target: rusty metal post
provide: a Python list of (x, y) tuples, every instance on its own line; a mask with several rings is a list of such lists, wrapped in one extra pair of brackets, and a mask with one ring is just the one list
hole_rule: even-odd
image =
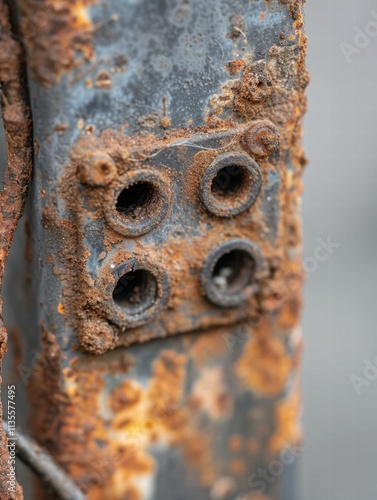
[[(26, 49), (34, 132), (34, 174), (30, 207), (30, 264), (34, 302), (30, 306), (30, 331), (23, 332), (24, 364), (30, 368), (27, 385), (31, 403), (32, 431), (39, 444), (47, 449), (90, 500), (106, 498), (117, 500), (272, 500), (296, 498), (291, 476), (298, 457), (301, 437), (299, 375), (301, 340), (299, 321), (302, 282), (300, 201), (305, 158), (301, 146), (302, 119), (306, 104), (304, 93), (308, 80), (305, 64), (306, 39), (303, 30), (303, 0), (276, 0), (248, 2), (241, 0), (82, 0), (56, 2), (52, 0), (18, 0), (20, 28)], [(49, 497), (42, 486), (35, 498)]]

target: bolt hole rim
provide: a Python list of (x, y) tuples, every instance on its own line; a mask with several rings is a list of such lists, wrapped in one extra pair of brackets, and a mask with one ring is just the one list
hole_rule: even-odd
[[(201, 285), (207, 298), (216, 306), (227, 308), (240, 306), (248, 301), (257, 291), (259, 287), (259, 280), (266, 268), (264, 257), (257, 245), (248, 240), (236, 239), (225, 243), (213, 250), (208, 256), (204, 263), (201, 274)], [(240, 255), (243, 259), (238, 269), (231, 268), (234, 280), (229, 286), (223, 287), (219, 285), (219, 281), (214, 280), (220, 273), (221, 268), (226, 270), (226, 259), (236, 258), (235, 263)]]
[(132, 316), (142, 313), (152, 307), (157, 299), (158, 291), (158, 285), (155, 276), (149, 271), (145, 269), (137, 269), (128, 271), (120, 276), (114, 289), (112, 294), (114, 302), (118, 308), (122, 309), (127, 315)]
[[(200, 187), (200, 194), (201, 200), (205, 208), (214, 215), (221, 217), (229, 217), (243, 213), (251, 207), (256, 201), (260, 193), (262, 185), (262, 175), (258, 164), (246, 154), (240, 153), (225, 153), (218, 156), (209, 166), (204, 173)], [(223, 194), (219, 196), (221, 189), (213, 190), (213, 185), (217, 179), (226, 186), (227, 179), (234, 182), (234, 177), (238, 177), (239, 188), (232, 193), (231, 190), (222, 189)]]
[(249, 253), (241, 249), (234, 249), (226, 252), (214, 263), (211, 279), (214, 286), (221, 292), (231, 295), (235, 293), (239, 293), (251, 284), (255, 268), (255, 261)]
[[(113, 263), (110, 268), (113, 276), (112, 282), (108, 286), (107, 298), (105, 304), (105, 309), (113, 322), (123, 329), (145, 325), (155, 319), (163, 310), (166, 307), (170, 297), (170, 281), (167, 272), (162, 268), (144, 259), (131, 258), (124, 261), (113, 269)], [(129, 273), (138, 271), (145, 271), (149, 276), (149, 281), (144, 283), (152, 285), (146, 300), (141, 302), (140, 307), (124, 307), (115, 301), (113, 293), (120, 279)]]
[[(149, 232), (156, 228), (163, 220), (167, 215), (171, 202), (171, 192), (169, 184), (161, 174), (149, 168), (127, 172), (127, 174), (120, 179), (118, 186), (114, 191), (110, 204), (105, 213), (106, 220), (114, 230), (124, 236), (133, 237), (140, 236)], [(125, 201), (120, 201), (122, 197), (126, 198), (128, 190), (131, 200), (135, 201), (135, 191), (142, 186), (147, 187), (147, 192), (143, 194), (147, 201), (134, 203), (133, 208), (127, 205), (124, 211), (121, 205), (122, 203), (124, 207)]]

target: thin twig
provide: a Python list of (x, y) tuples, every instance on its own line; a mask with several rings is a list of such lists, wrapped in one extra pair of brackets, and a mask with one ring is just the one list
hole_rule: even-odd
[(51, 490), (56, 500), (85, 500), (86, 496), (82, 492), (63, 469), (55, 462), (53, 457), (45, 450), (40, 447), (35, 441), (16, 430), (14, 436), (10, 434), (7, 422), (3, 421), (4, 429), (9, 440), (15, 440), (16, 454), (22, 462), (28, 466)]

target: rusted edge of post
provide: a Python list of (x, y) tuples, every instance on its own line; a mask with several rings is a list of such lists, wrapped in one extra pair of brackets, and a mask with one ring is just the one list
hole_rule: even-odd
[[(1, 102), (3, 121), (6, 135), (7, 155), (7, 163), (3, 180), (3, 188), (0, 192), (0, 293), (1, 293), (6, 261), (18, 223), (23, 213), (32, 172), (32, 124), (30, 107), (28, 102), (25, 73), (25, 64), (24, 51), (21, 43), (13, 36), (10, 18), (10, 11), (5, 0), (0, 0), (0, 70)], [(0, 498), (5, 500), (23, 497), (22, 489), (16, 482), (13, 488), (8, 481), (14, 473), (14, 465), (9, 456), (7, 437), (0, 422)], [(0, 374), (1, 372), (1, 362), (7, 348), (7, 333), (3, 323), (2, 308), (2, 301), (0, 295)], [(0, 403), (0, 417), (2, 414), (2, 408)]]

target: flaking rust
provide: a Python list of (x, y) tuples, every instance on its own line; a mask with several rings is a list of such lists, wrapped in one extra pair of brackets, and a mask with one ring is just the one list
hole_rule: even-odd
[(48, 87), (57, 83), (64, 72), (70, 72), (85, 61), (91, 61), (94, 57), (93, 47), (91, 41), (92, 32), (94, 28), (90, 19), (89, 8), (96, 0), (65, 0), (61, 1), (49, 0), (44, 1), (34, 0), (23, 0), (19, 2), (22, 18), (21, 29), (28, 52), (28, 64), (32, 76), (44, 86)]
[[(127, 66), (119, 73), (98, 61), (98, 67), (84, 66), (97, 52), (109, 62), (118, 57), (107, 39), (104, 46), (97, 39), (89, 11), (90, 2), (36, 2), (52, 14), (40, 38), (28, 36), (33, 2), (24, 0), (22, 4), (32, 82), (42, 101), (46, 86), (56, 84), (63, 100), (68, 93), (66, 108), (77, 106), (74, 116), (60, 116), (49, 122), (50, 129), (36, 162), (42, 167), (35, 188), (42, 201), (39, 230), (47, 237), (41, 252), (46, 255), (48, 311), (42, 310), (42, 351), (33, 376), (33, 398), (41, 402), (32, 424), (39, 442), (48, 448), (90, 499), (136, 500), (190, 498), (221, 500), (253, 495), (248, 479), (259, 467), (265, 467), (288, 445), (297, 446), (301, 440), (299, 382), (301, 339), (299, 324), (302, 278), (300, 205), (305, 157), (301, 147), (302, 119), (306, 109), (305, 89), (309, 81), (305, 66), (306, 38), (303, 32), (302, 0), (255, 2), (230, 13), (220, 43), (228, 44), (215, 62), (221, 65), (221, 79), (201, 103), (200, 119), (176, 119), (183, 108), (164, 91), (161, 110), (140, 111), (138, 116), (119, 119), (112, 100), (138, 85), (126, 79), (135, 62), (123, 53)], [(237, 245), (239, 241), (251, 241), (256, 247), (244, 245), (259, 264), (255, 289), (236, 308), (216, 299), (205, 289), (204, 262), (224, 244)], [(210, 167), (215, 169), (220, 155), (248, 165), (243, 175), (260, 173), (261, 187), (251, 205), (237, 213), (239, 200), (234, 199), (222, 211), (207, 201), (202, 179)], [(124, 270), (151, 270), (156, 266), (161, 270), (154, 295), (161, 305), (149, 319), (140, 313), (133, 325), (112, 303), (114, 286)], [(148, 177), (154, 190), (163, 182), (164, 195), (137, 213), (136, 222), (145, 221), (136, 228), (132, 220), (114, 218), (114, 207), (124, 185), (143, 183)], [(187, 21), (195, 2), (180, 2), (166, 16), (172, 37)], [(267, 49), (252, 38), (266, 36), (262, 28), (273, 16), (281, 18)], [(272, 482), (260, 500), (279, 498), (279, 480)], [(148, 85), (149, 66), (139, 65), (134, 77), (144, 76), (142, 87)], [(72, 87), (84, 98), (90, 95), (83, 108), (71, 98)], [(53, 174), (42, 163), (48, 158), (55, 162), (53, 182), (46, 179)], [(82, 73), (89, 75), (85, 83), (75, 78), (78, 64)], [(204, 36), (200, 31), (191, 43), (200, 43)], [(135, 102), (129, 101), (122, 109), (125, 115)], [(211, 74), (200, 74), (199, 81), (208, 82)], [(128, 22), (110, 1), (115, 15)], [(96, 115), (96, 105), (106, 110)]]

